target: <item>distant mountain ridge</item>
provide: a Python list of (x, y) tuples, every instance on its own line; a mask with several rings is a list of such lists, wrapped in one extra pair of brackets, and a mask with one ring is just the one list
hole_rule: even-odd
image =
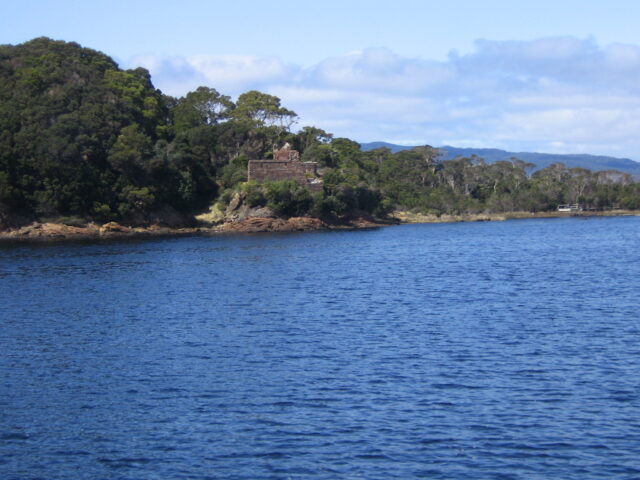
[[(502, 160), (508, 160), (513, 157), (536, 165), (535, 170), (542, 169), (554, 163), (562, 163), (571, 168), (580, 167), (589, 169), (593, 171), (608, 170), (617, 170), (628, 173), (640, 178), (640, 163), (627, 158), (620, 158), (607, 156), (584, 154), (555, 154), (531, 152), (511, 152), (499, 149), (487, 148), (460, 148), (449, 146), (438, 147), (443, 153), (442, 160), (449, 160), (460, 156), (469, 157), (473, 155), (483, 158), (486, 162), (491, 163)], [(361, 144), (362, 150), (366, 151), (384, 147), (394, 152), (410, 149), (415, 147), (398, 145), (385, 142), (370, 142)]]

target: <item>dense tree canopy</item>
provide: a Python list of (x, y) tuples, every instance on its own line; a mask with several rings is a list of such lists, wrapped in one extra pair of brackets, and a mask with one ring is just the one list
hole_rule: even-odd
[[(296, 133), (290, 131), (297, 118), (296, 113), (282, 106), (279, 97), (256, 91), (245, 92), (235, 101), (210, 87), (200, 87), (181, 98), (168, 97), (155, 88), (146, 69), (121, 70), (110, 57), (77, 44), (40, 38), (16, 46), (0, 45), (0, 224), (9, 216), (20, 215), (31, 218), (70, 216), (100, 221), (116, 220), (144, 224), (154, 212), (168, 208), (190, 214), (230, 197), (229, 192), (244, 188), (254, 203), (268, 205), (282, 215), (306, 214), (340, 216), (361, 213), (382, 215), (396, 208), (435, 213), (458, 213), (550, 210), (562, 203), (579, 203), (596, 208), (612, 207), (640, 208), (640, 187), (630, 175), (615, 171), (597, 172), (555, 164), (531, 174), (532, 165), (516, 159), (488, 164), (477, 157), (440, 161), (438, 151), (428, 145), (393, 154), (385, 148), (363, 152), (356, 141), (335, 137), (319, 128), (306, 126)], [(268, 158), (274, 146), (287, 141), (301, 152), (303, 161), (317, 161), (323, 178), (323, 191), (312, 194), (291, 181), (262, 186), (245, 184), (248, 159)]]

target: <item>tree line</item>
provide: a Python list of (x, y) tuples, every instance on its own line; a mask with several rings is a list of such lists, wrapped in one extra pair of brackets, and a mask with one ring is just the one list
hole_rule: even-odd
[[(625, 208), (640, 208), (640, 189), (633, 177), (617, 171), (597, 172), (556, 164), (531, 174), (532, 166), (516, 159), (488, 164), (476, 157), (441, 161), (437, 150), (429, 146), (393, 153), (386, 149), (363, 152), (358, 143), (309, 126), (293, 131), (297, 116), (275, 96), (252, 90), (234, 100), (210, 87), (200, 87), (178, 99), (156, 90), (146, 69), (121, 70), (109, 56), (74, 43), (38, 38), (22, 44), (0, 46), (0, 225), (17, 216), (33, 219), (71, 217), (102, 222), (116, 220), (132, 224), (148, 222), (154, 212), (170, 209), (188, 215), (204, 210), (214, 202), (227, 203), (234, 192), (243, 190), (253, 206), (268, 205), (281, 215), (312, 215), (338, 218), (358, 214), (383, 216), (398, 208), (434, 213), (506, 212), (515, 210), (542, 211), (556, 208), (558, 203), (582, 203), (598, 209), (615, 205)], [(323, 191), (313, 194), (293, 182), (258, 185), (246, 184), (247, 160), (269, 158), (274, 146), (286, 141), (302, 153), (302, 160), (318, 162), (323, 180)]]

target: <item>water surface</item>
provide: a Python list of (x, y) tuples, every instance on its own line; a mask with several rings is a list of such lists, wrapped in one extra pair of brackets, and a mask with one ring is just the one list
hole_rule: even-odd
[(640, 479), (640, 217), (523, 220), (492, 223), (413, 225), (364, 231), (179, 238), (103, 243), (0, 247), (0, 479), (479, 479)]

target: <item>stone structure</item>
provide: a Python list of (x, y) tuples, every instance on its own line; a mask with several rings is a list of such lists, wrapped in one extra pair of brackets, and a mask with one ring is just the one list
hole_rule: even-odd
[(318, 175), (316, 162), (304, 162), (300, 161), (300, 155), (298, 151), (292, 149), (290, 144), (286, 143), (283, 148), (274, 150), (274, 160), (250, 160), (248, 164), (248, 180), (258, 182), (288, 180), (294, 180), (301, 185), (309, 188), (314, 191), (322, 190), (322, 182)]
[(298, 151), (291, 148), (291, 146), (288, 142), (280, 149), (274, 149), (274, 155), (273, 161), (300, 161), (300, 155)]

